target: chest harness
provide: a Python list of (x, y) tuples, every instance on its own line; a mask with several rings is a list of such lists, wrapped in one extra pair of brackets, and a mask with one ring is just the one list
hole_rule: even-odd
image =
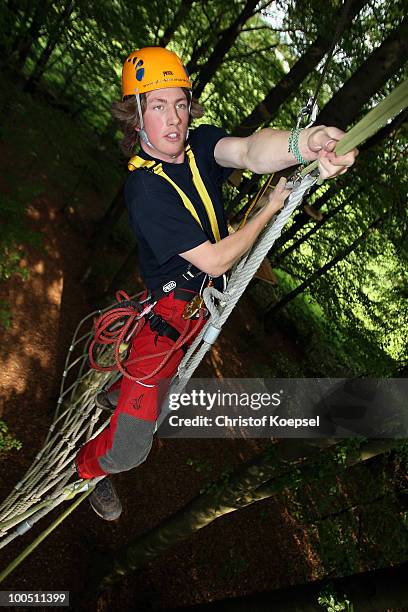
[[(184, 288), (190, 280), (204, 273), (190, 264), (186, 271), (148, 294), (146, 298), (140, 301), (133, 300), (123, 291), (117, 291), (116, 296), (117, 304), (99, 317), (95, 324), (95, 334), (89, 348), (90, 366), (99, 371), (119, 370), (123, 376), (141, 384), (159, 372), (173, 353), (181, 348), (185, 351), (187, 343), (205, 317), (202, 297), (197, 293), (186, 305), (183, 317), (187, 322), (181, 333), (152, 311), (158, 300), (174, 290), (177, 298), (185, 299), (186, 292)], [(162, 353), (164, 359), (155, 370), (140, 379), (134, 377), (126, 370), (125, 360), (121, 358), (121, 353), (132, 337), (140, 331), (147, 321), (151, 329), (157, 333), (156, 338), (160, 335), (170, 337), (175, 343), (171, 349)], [(154, 160), (146, 160), (137, 155), (129, 159), (128, 166), (129, 171), (142, 170), (153, 173), (167, 181), (177, 192), (183, 204), (205, 233), (204, 228), (194, 205), (187, 195), (165, 172), (161, 163)], [(201, 176), (191, 146), (187, 145), (185, 151), (195, 187), (204, 206), (210, 225), (213, 239), (218, 242), (221, 238), (219, 226), (213, 204)], [(94, 356), (95, 345), (114, 345), (115, 363), (104, 366), (98, 364)], [(143, 355), (142, 360), (149, 357)], [(194, 326), (192, 318), (196, 321)], [(211, 277), (208, 284), (212, 283)], [(180, 292), (184, 293), (183, 298)]]

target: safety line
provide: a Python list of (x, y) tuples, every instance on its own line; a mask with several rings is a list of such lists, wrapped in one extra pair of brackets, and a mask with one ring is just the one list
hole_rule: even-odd
[(0, 583), (12, 572), (16, 569), (21, 562), (38, 547), (41, 542), (53, 531), (59, 526), (61, 522), (67, 518), (88, 495), (92, 492), (95, 487), (91, 487), (86, 491), (66, 510), (44, 531), (11, 562), (0, 574)]

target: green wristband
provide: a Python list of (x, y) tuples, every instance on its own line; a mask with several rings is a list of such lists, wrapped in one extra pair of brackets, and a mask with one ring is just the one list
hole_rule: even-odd
[(298, 145), (299, 141), (300, 129), (296, 127), (290, 131), (288, 142), (288, 152), (292, 153), (292, 154), (300, 164), (307, 164), (308, 162), (302, 156), (299, 150), (299, 146)]

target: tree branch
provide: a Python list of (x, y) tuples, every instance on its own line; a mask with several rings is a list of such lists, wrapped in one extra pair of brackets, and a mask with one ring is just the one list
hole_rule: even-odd
[(260, 6), (258, 5), (254, 10), (252, 13), (252, 16), (254, 16), (258, 14), (264, 10), (271, 4), (275, 1), (273, 0), (267, 0), (264, 5)]
[(264, 25), (260, 26), (256, 26), (244, 28), (241, 29), (241, 32), (252, 31), (265, 29), (274, 31), (274, 29), (267, 25)]
[(236, 61), (250, 56), (256, 53), (261, 53), (277, 47), (278, 43), (272, 45), (259, 49), (255, 49), (249, 52), (245, 53), (238, 53), (234, 56), (230, 56), (227, 58), (227, 62), (230, 61)]

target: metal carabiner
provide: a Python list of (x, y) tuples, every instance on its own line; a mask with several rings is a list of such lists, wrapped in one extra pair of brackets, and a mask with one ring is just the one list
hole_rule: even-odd
[(289, 177), (288, 181), (286, 182), (285, 189), (294, 189), (300, 185), (302, 181), (302, 176), (299, 169), (293, 175)]
[(304, 117), (311, 117), (308, 123), (303, 129), (310, 127), (315, 121), (317, 116), (318, 111), (318, 107), (317, 102), (313, 102), (313, 97), (309, 97), (307, 104), (301, 108), (298, 114), (296, 128), (299, 129), (301, 122)]

